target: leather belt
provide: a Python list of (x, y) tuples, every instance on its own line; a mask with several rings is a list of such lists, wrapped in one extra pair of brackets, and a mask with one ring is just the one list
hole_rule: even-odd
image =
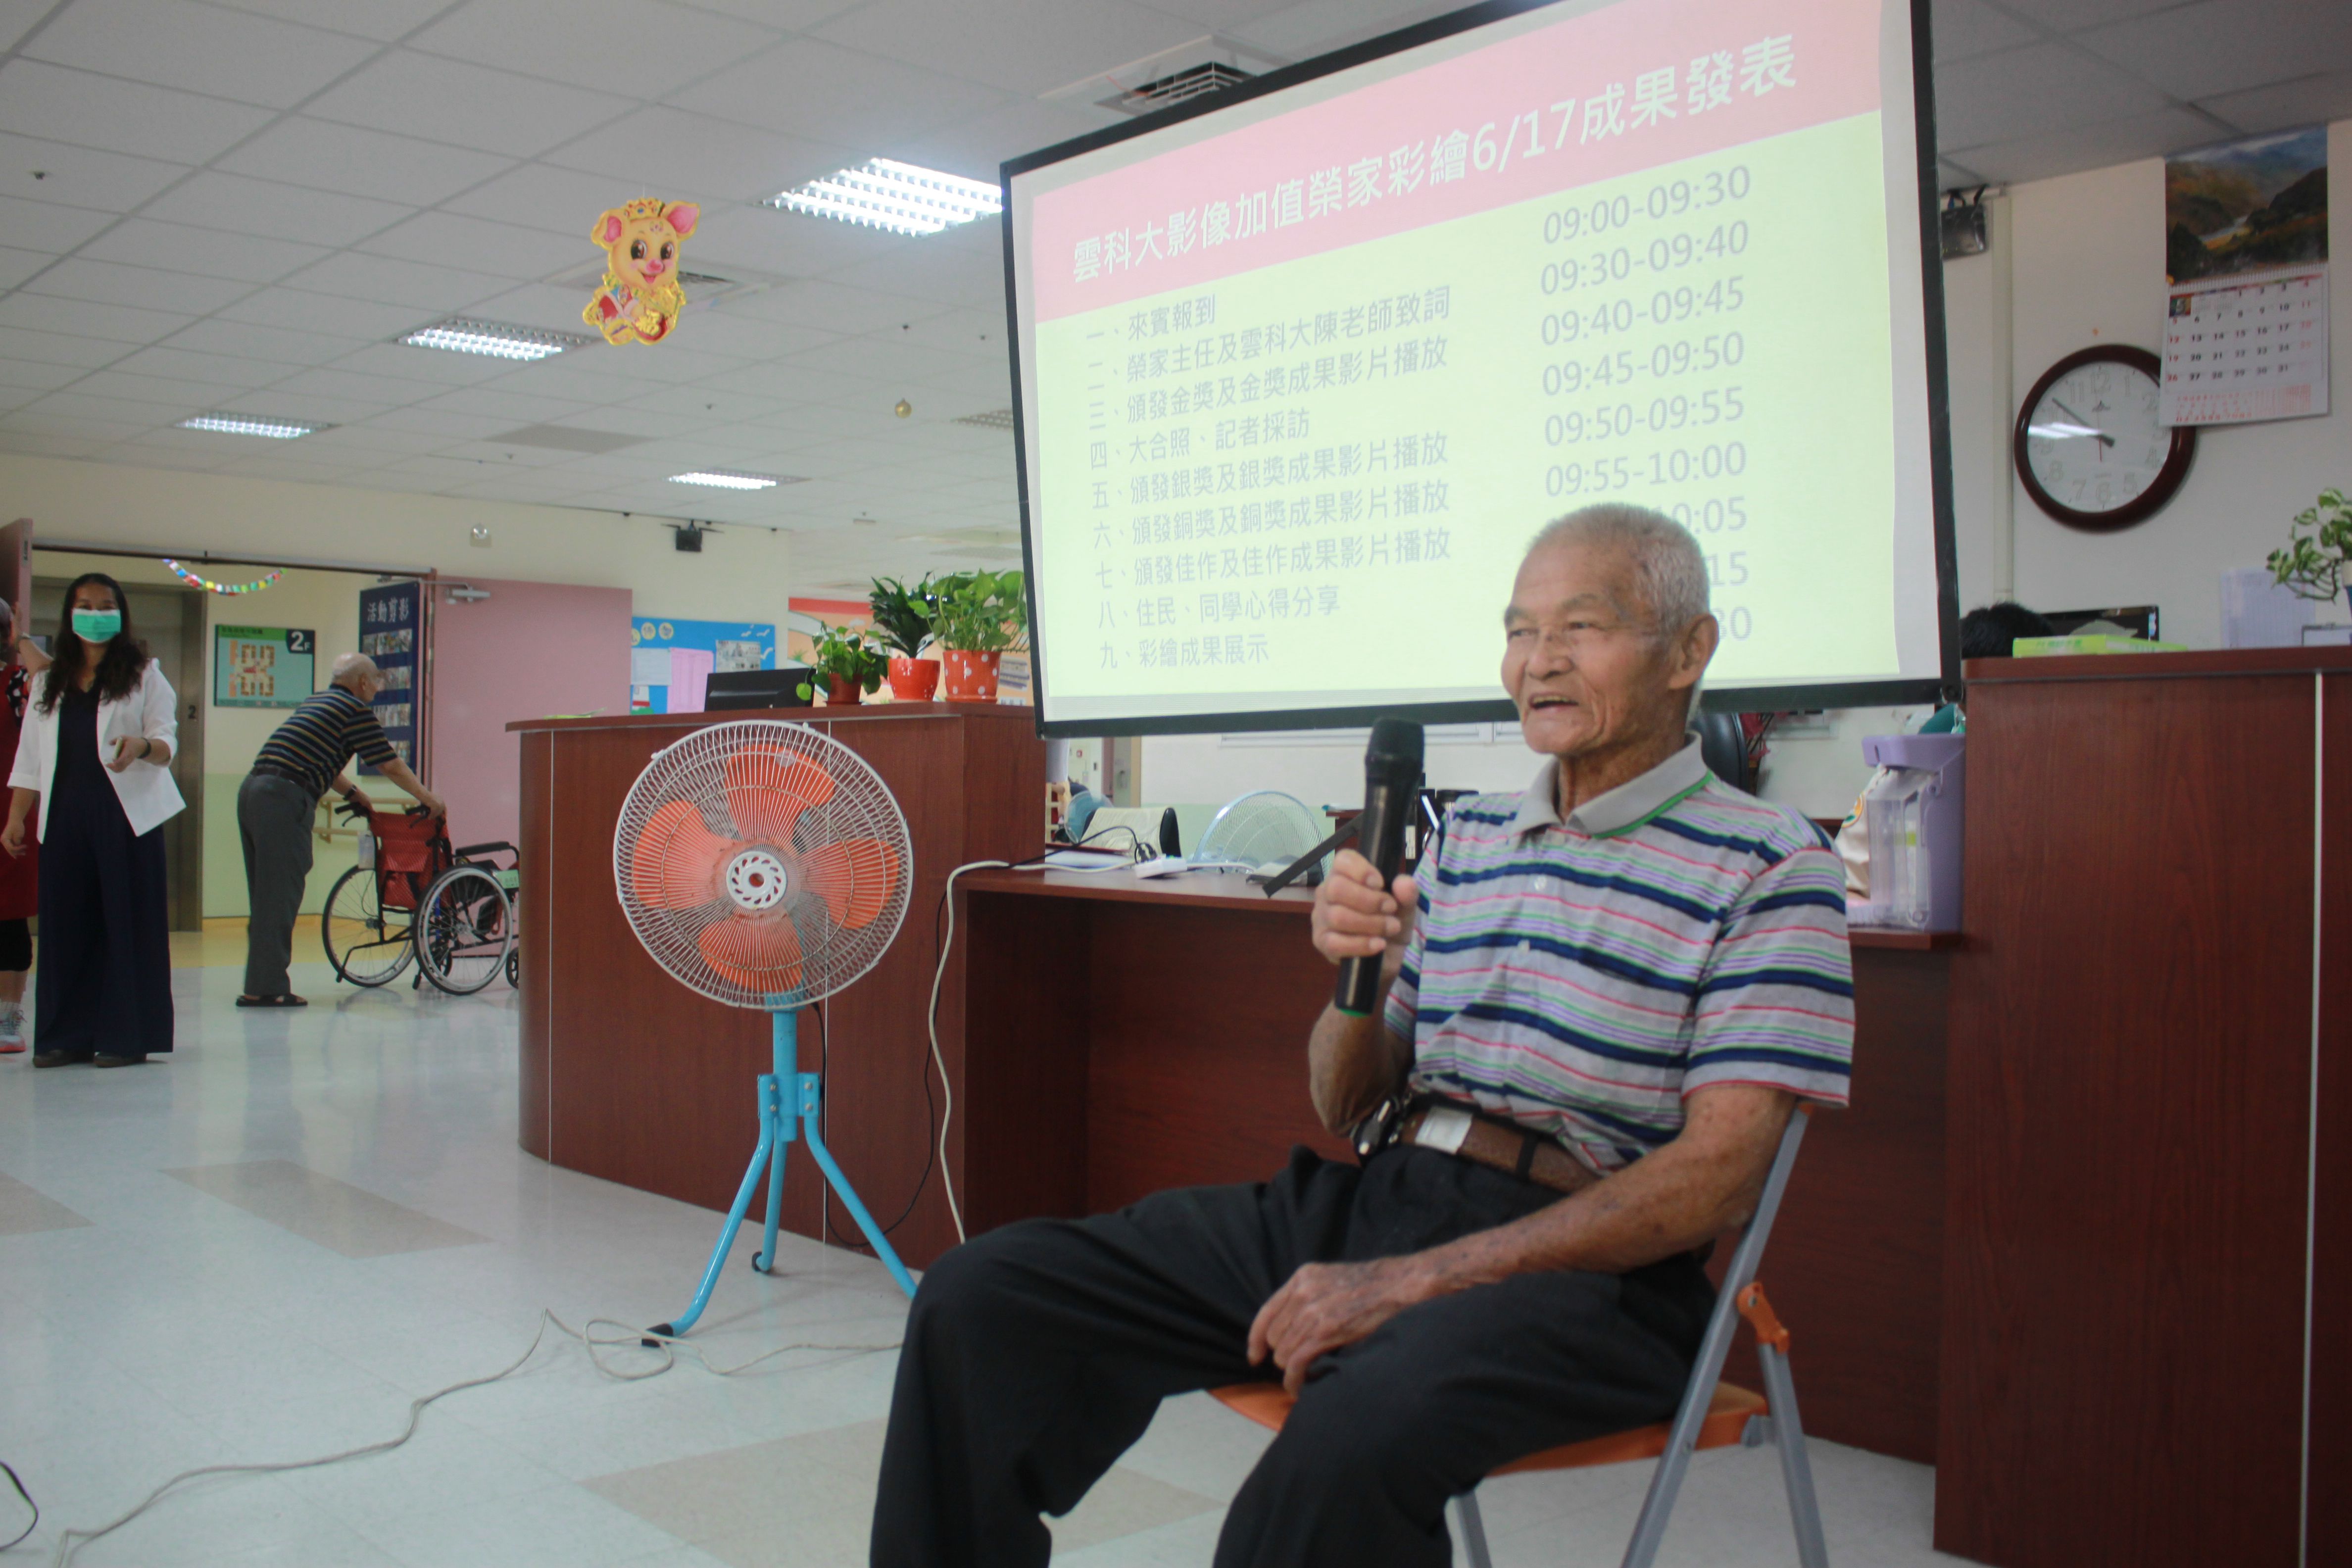
[(1359, 1130), (1358, 1152), (1365, 1156), (1395, 1143), (1432, 1148), (1513, 1175), (1568, 1195), (1579, 1192), (1601, 1180), (1553, 1140), (1493, 1118), (1463, 1104), (1418, 1096), (1410, 1100), (1387, 1102)]
[(291, 770), (269, 762), (258, 760), (253, 763), (250, 771), (255, 773), (277, 778), (294, 783), (310, 792), (310, 780)]

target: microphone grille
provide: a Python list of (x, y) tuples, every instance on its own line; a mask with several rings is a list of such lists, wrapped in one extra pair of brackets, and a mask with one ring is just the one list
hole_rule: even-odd
[(1418, 772), (1424, 758), (1424, 733), (1421, 723), (1400, 719), (1382, 718), (1373, 725), (1367, 751), (1367, 763), (1409, 764)]

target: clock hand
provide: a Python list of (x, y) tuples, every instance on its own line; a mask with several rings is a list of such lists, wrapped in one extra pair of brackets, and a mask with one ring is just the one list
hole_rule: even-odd
[(2084, 428), (2084, 433), (2092, 436), (2104, 446), (2116, 446), (2116, 437), (2097, 429), (2090, 421), (2072, 409), (2062, 401), (2053, 397), (2051, 401), (2064, 414)]

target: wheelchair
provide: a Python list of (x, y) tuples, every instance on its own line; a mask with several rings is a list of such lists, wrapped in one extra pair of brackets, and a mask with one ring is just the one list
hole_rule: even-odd
[(359, 860), (332, 888), (321, 914), (323, 945), (339, 978), (367, 988), (384, 985), (416, 963), (415, 986), (426, 981), (449, 994), (472, 994), (503, 972), (510, 986), (519, 984), (516, 898), (520, 879), (519, 851), (505, 840), (454, 847), (446, 836), (446, 822), (419, 806), (396, 814), (345, 803), (336, 812), (347, 820), (362, 820)]

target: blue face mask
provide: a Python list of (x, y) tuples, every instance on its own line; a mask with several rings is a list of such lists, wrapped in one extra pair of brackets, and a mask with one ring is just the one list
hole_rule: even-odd
[(77, 608), (70, 614), (75, 635), (86, 642), (101, 645), (111, 641), (121, 631), (122, 616), (119, 610), (97, 611)]

